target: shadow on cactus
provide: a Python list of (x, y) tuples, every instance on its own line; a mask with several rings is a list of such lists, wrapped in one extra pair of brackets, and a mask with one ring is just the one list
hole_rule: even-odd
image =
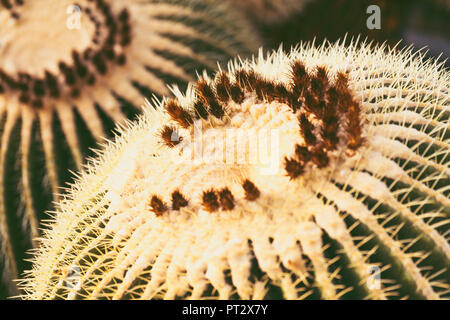
[(73, 1), (50, 0), (26, 1), (2, 1), (0, 16), (0, 120), (1, 142), (0, 165), (1, 169), (0, 214), (2, 266), (0, 271), (5, 281), (0, 284), (0, 297), (8, 294), (17, 294), (12, 284), (6, 284), (11, 277), (15, 278), (30, 265), (23, 261), (27, 249), (37, 246), (31, 239), (37, 239), (46, 217), (45, 211), (52, 208), (52, 201), (59, 198), (60, 189), (73, 179), (71, 172), (80, 169), (86, 157), (93, 155), (92, 149), (105, 135), (111, 137), (116, 122), (139, 115), (145, 97), (170, 95), (167, 84), (176, 84), (184, 88), (189, 80), (194, 79), (196, 71), (215, 70), (218, 61), (226, 61), (237, 54), (246, 54), (259, 45), (252, 42), (255, 37), (245, 21), (226, 7), (209, 0), (79, 1), (74, 6)]
[(449, 72), (433, 61), (423, 62), (421, 54), (409, 49), (394, 53), (386, 47), (373, 47), (364, 43), (325, 43), (317, 48), (308, 44), (294, 49), (287, 54), (280, 50), (265, 57), (262, 53), (252, 61), (230, 63), (228, 71), (220, 70), (212, 78), (206, 75), (188, 87), (185, 94), (174, 87), (175, 98), (154, 101), (137, 123), (122, 127), (122, 135), (89, 165), (56, 210), (53, 227), (45, 232), (41, 247), (36, 252), (33, 267), (21, 283), (26, 299), (235, 299), (346, 299), (449, 298), (449, 256), (448, 227), (450, 211), (449, 183)]

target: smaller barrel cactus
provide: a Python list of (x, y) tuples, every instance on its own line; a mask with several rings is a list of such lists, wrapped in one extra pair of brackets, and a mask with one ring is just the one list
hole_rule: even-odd
[(148, 107), (139, 122), (122, 128), (124, 134), (89, 165), (55, 212), (52, 228), (46, 232), (34, 259), (33, 268), (22, 283), (26, 299), (168, 299), (181, 298), (260, 299), (419, 298), (436, 299), (449, 297), (450, 248), (448, 238), (450, 209), (449, 190), (449, 72), (432, 61), (423, 62), (421, 55), (410, 50), (395, 52), (386, 47), (375, 47), (362, 43), (325, 43), (318, 48), (306, 43), (287, 54), (281, 50), (249, 61), (230, 63), (229, 71), (219, 70), (212, 79), (206, 74), (183, 94), (174, 88), (176, 99), (167, 99)]
[(46, 212), (73, 177), (72, 172), (80, 169), (86, 157), (93, 155), (92, 148), (106, 136), (111, 136), (116, 123), (135, 117), (139, 113), (145, 97), (170, 95), (167, 84), (176, 84), (182, 87), (195, 78), (197, 71), (214, 70), (219, 62), (225, 62), (238, 54), (249, 54), (260, 45), (245, 18), (214, 0), (79, 0), (29, 0), (17, 1), (0, 1), (0, 231), (0, 275), (5, 280), (0, 282), (0, 299), (5, 290), (12, 294), (18, 294), (12, 281), (28, 267), (25, 261), (27, 250), (37, 245), (36, 239), (40, 234), (39, 229), (45, 227)]

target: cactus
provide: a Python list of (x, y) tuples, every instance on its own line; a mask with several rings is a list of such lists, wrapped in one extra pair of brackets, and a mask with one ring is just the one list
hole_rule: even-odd
[(21, 283), (25, 299), (170, 299), (178, 298), (253, 299), (425, 298), (430, 299), (448, 298), (450, 254), (448, 228), (450, 211), (449, 188), (449, 72), (436, 62), (422, 59), (423, 55), (408, 49), (398, 52), (387, 47), (355, 42), (324, 43), (320, 47), (306, 43), (285, 54), (281, 49), (266, 56), (262, 53), (252, 61), (230, 62), (228, 71), (220, 70), (212, 77), (205, 74), (183, 93), (174, 86), (174, 99), (153, 100), (137, 123), (121, 126), (122, 135), (89, 164), (55, 211), (53, 227), (46, 232), (33, 260), (33, 266)]
[[(57, 200), (64, 184), (73, 180), (71, 172), (80, 169), (86, 157), (93, 155), (92, 149), (105, 135), (111, 137), (116, 123), (139, 114), (145, 97), (170, 95), (167, 84), (186, 86), (188, 81), (194, 79), (196, 70), (215, 70), (218, 61), (226, 61), (237, 54), (246, 55), (259, 45), (255, 35), (244, 19), (224, 5), (210, 0), (182, 0), (110, 1), (104, 0), (72, 2), (68, 0), (10, 1), (0, 3), (0, 129), (1, 134), (0, 179), (0, 208), (1, 250), (5, 259), (0, 265), (0, 272), (5, 280), (17, 277), (29, 264), (23, 261), (27, 249), (35, 247), (40, 228), (46, 227), (44, 221), (47, 217), (45, 211), (52, 208), (52, 201)], [(14, 285), (3, 282), (4, 289), (14, 295)]]
[(312, 0), (240, 0), (226, 0), (232, 3), (235, 7), (241, 8), (250, 16), (257, 21), (266, 24), (280, 23), (284, 19), (301, 10), (306, 4)]

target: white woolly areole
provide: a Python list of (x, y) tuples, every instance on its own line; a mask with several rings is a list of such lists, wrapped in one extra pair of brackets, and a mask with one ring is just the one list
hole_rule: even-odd
[[(353, 154), (345, 155), (339, 147), (330, 157), (330, 165), (323, 169), (311, 165), (299, 179), (290, 179), (285, 173), (283, 158), (292, 154), (296, 143), (302, 143), (296, 118), (286, 104), (260, 102), (248, 94), (240, 105), (230, 101), (224, 119), (196, 120), (190, 128), (178, 130), (183, 139), (174, 149), (163, 145), (159, 134), (160, 126), (174, 122), (158, 103), (154, 108), (150, 105), (138, 123), (122, 128), (122, 135), (103, 152), (81, 175), (68, 197), (61, 202), (51, 229), (47, 231), (34, 259), (34, 266), (22, 284), (27, 299), (69, 298), (108, 299), (131, 298), (140, 299), (185, 297), (190, 298), (212, 297), (224, 299), (235, 297), (261, 299), (277, 286), (285, 299), (306, 298), (317, 288), (322, 298), (336, 299), (352, 291), (353, 287), (336, 283), (341, 271), (330, 272), (330, 268), (339, 258), (325, 256), (324, 234), (341, 245), (369, 298), (383, 299), (394, 295), (399, 287), (395, 279), (381, 279), (378, 287), (370, 285), (373, 278), (370, 259), (377, 249), (363, 250), (359, 247), (370, 238), (353, 236), (352, 231), (358, 223), (365, 225), (381, 244), (390, 249), (392, 261), (400, 264), (419, 294), (427, 298), (445, 297), (449, 284), (427, 273), (416, 253), (407, 251), (418, 238), (399, 239), (395, 236), (403, 226), (385, 227), (385, 223), (396, 216), (413, 225), (419, 234), (429, 239), (448, 263), (450, 252), (446, 229), (439, 228), (448, 223), (449, 204), (448, 185), (442, 186), (442, 181), (449, 178), (448, 155), (449, 73), (431, 62), (422, 62), (422, 55), (408, 50), (395, 53), (386, 48), (354, 43), (348, 45), (324, 43), (319, 49), (308, 44), (294, 49), (287, 55), (281, 50), (266, 56), (261, 54), (252, 61), (229, 63), (231, 78), (237, 69), (253, 70), (268, 79), (287, 84), (292, 62), (300, 59), (309, 71), (318, 66), (326, 66), (331, 79), (339, 71), (348, 72), (350, 89), (362, 108), (364, 145)], [(229, 163), (213, 141), (223, 139), (222, 133), (229, 129), (233, 138), (239, 133), (231, 129), (279, 129), (277, 148), (271, 149), (255, 162)], [(234, 197), (234, 209), (209, 212), (202, 203), (202, 192), (211, 189), (229, 188)], [(200, 130), (203, 149), (202, 161), (188, 161), (195, 130)], [(173, 89), (181, 105), (191, 111), (196, 92), (190, 87), (185, 94)], [(251, 180), (261, 193), (255, 201), (246, 200), (242, 184), (243, 179)], [(190, 203), (176, 211), (170, 208), (171, 193), (178, 189)], [(160, 217), (150, 210), (149, 202), (154, 194), (169, 206)], [(405, 166), (413, 162), (420, 170), (430, 169), (430, 176), (416, 178)], [(365, 201), (369, 197), (393, 210), (380, 214)], [(397, 194), (413, 190), (425, 196), (410, 203)], [(235, 148), (235, 155), (250, 159), (249, 148)], [(435, 151), (426, 153), (417, 148), (420, 143), (432, 144)], [(434, 203), (439, 209), (430, 211), (418, 210), (426, 203)], [(402, 188), (387, 185), (382, 178), (401, 183)], [(349, 215), (357, 222), (351, 227), (343, 220)], [(239, 140), (245, 145), (255, 139), (248, 135)], [(256, 260), (260, 275), (253, 273)], [(77, 277), (68, 280), (75, 267)], [(379, 273), (387, 269), (382, 260)], [(266, 170), (274, 165), (277, 170)]]

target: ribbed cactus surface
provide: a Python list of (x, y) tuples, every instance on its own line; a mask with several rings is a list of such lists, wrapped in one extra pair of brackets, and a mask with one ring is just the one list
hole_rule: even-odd
[(214, 77), (204, 76), (182, 93), (174, 88), (176, 99), (167, 99), (148, 107), (138, 122), (122, 128), (123, 134), (89, 165), (56, 210), (52, 229), (46, 231), (30, 272), (22, 284), (26, 299), (166, 299), (182, 298), (259, 299), (419, 298), (436, 299), (449, 297), (450, 248), (448, 238), (450, 209), (449, 190), (449, 73), (438, 64), (411, 50), (395, 52), (386, 47), (375, 47), (362, 43), (325, 43), (319, 47), (307, 44), (286, 53), (280, 51), (248, 61), (230, 64), (228, 71), (219, 70)]
[(0, 22), (0, 219), (2, 261), (0, 271), (5, 281), (0, 287), (8, 288), (10, 294), (14, 294), (14, 286), (10, 280), (21, 274), (27, 264), (23, 261), (27, 249), (36, 246), (36, 239), (46, 217), (45, 211), (52, 208), (52, 201), (57, 200), (65, 184), (73, 178), (71, 172), (79, 169), (87, 156), (93, 155), (91, 149), (105, 136), (110, 136), (116, 123), (139, 114), (145, 97), (170, 95), (167, 84), (185, 85), (195, 77), (196, 71), (213, 70), (219, 61), (227, 61), (238, 54), (245, 55), (258, 46), (254, 35), (243, 18), (216, 1), (204, 0), (113, 0), (78, 1), (64, 0), (49, 0), (31, 1), (1, 1)]

